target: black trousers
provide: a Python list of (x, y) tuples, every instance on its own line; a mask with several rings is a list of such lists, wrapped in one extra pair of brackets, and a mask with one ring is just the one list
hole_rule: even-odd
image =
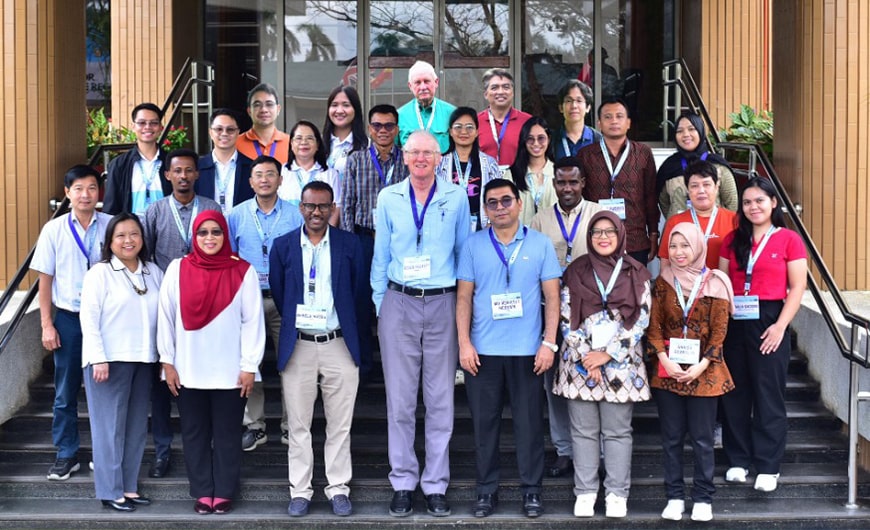
[(152, 382), (151, 393), (151, 427), (155, 450), (155, 459), (166, 459), (170, 457), (171, 445), (173, 434), (171, 422), (171, 404), (173, 397), (168, 388), (166, 382), (160, 379), (162, 364), (157, 362), (154, 369), (155, 378)]
[(370, 232), (355, 231), (362, 245), (364, 261), (364, 276), (360, 280), (363, 284), (364, 310), (359, 312), (358, 328), (360, 332), (360, 358), (359, 371), (360, 381), (370, 378), (375, 367), (373, 356), (373, 344), (371, 326), (372, 319), (375, 314), (371, 285), (369, 281), (373, 256), (374, 238)]
[(542, 382), (541, 377), (534, 373), (534, 356), (489, 356), (481, 355), (478, 376), (465, 372), (465, 382), (474, 431), (475, 443), (478, 494), (492, 494), (498, 490), (500, 471), (500, 455), (499, 446), (501, 419), (506, 394), (510, 401), (514, 426), (517, 462), (522, 493), (540, 493), (544, 466), (544, 432)]
[(714, 431), (718, 401), (718, 397), (703, 397), (683, 396), (664, 390), (654, 389), (653, 393), (657, 404), (663, 450), (664, 480), (667, 499), (685, 499), (685, 487), (683, 471), (683, 458), (685, 437), (687, 432), (691, 438), (694, 458), (694, 464), (692, 498), (693, 502), (711, 503), (715, 488), (713, 483), (715, 462), (714, 457)]
[(241, 426), (247, 399), (240, 397), (240, 389), (206, 390), (183, 388), (179, 392), (178, 401), (185, 460), (192, 498), (215, 497), (232, 499), (238, 491), (242, 456), (241, 439)]
[(724, 415), (723, 428), (723, 448), (731, 467), (749, 468), (754, 465), (758, 474), (778, 474), (785, 449), (788, 424), (785, 401), (786, 378), (791, 351), (790, 338), (787, 331), (777, 350), (768, 355), (762, 355), (759, 349), (762, 341), (760, 337), (764, 330), (776, 321), (783, 307), (783, 301), (760, 301), (760, 318), (756, 320), (731, 320), (724, 346), (725, 358), (736, 388), (721, 398)]

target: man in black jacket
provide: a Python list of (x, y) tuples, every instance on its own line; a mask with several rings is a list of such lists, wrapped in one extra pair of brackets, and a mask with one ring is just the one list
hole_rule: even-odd
[(210, 117), (210, 136), (214, 146), (212, 152), (199, 158), (199, 177), (195, 184), (196, 193), (214, 200), (220, 204), (223, 215), (228, 216), (234, 206), (254, 197), (255, 193), (249, 182), (251, 174), (251, 159), (237, 151), (236, 144), (239, 134), (239, 127), (236, 115), (231, 109), (216, 109)]

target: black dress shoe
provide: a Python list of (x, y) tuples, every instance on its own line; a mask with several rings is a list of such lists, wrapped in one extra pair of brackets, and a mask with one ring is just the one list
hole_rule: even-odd
[(134, 504), (125, 498), (124, 502), (120, 502), (113, 500), (101, 500), (102, 504), (104, 507), (113, 509), (117, 511), (124, 512), (131, 512), (136, 509)]
[(135, 497), (129, 497), (125, 496), (126, 501), (132, 503), (136, 505), (146, 506), (151, 505), (152, 502), (150, 498), (146, 497), (139, 495), (141, 496)]
[(430, 515), (437, 517), (443, 517), (451, 515), (451, 510), (444, 494), (431, 494), (426, 496), (427, 510)]
[(413, 513), (413, 491), (407, 490), (396, 490), (389, 508), (390, 515), (396, 517), (404, 517)]
[(550, 477), (558, 477), (563, 476), (573, 471), (573, 463), (572, 459), (566, 456), (559, 455), (553, 463), (547, 470), (547, 475)]
[(152, 478), (163, 478), (167, 473), (170, 467), (170, 458), (157, 458), (150, 467), (149, 471), (148, 476)]
[(479, 518), (487, 517), (493, 513), (498, 501), (497, 494), (493, 493), (494, 494), (478, 494), (476, 503), (473, 505), (472, 512), (473, 516)]
[(526, 516), (532, 518), (538, 517), (543, 514), (543, 508), (540, 494), (534, 493), (523, 494), (523, 511)]

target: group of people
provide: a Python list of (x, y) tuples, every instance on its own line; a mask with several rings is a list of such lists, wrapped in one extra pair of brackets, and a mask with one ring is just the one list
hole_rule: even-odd
[[(657, 172), (650, 148), (626, 138), (631, 122), (626, 102), (608, 98), (597, 107), (597, 131), (584, 123), (593, 105), (589, 86), (572, 80), (559, 93), (564, 121), (558, 130), (512, 106), (514, 83), (508, 70), (490, 70), (482, 77), (487, 109), (457, 108), (435, 97), (439, 79), (431, 65), (418, 61), (408, 72), (413, 99), (400, 108), (379, 104), (370, 109), (366, 126), (359, 97), (353, 87), (336, 87), (328, 98), (323, 135), (312, 122), (300, 121), (286, 134), (274, 125), (282, 107), (275, 89), (264, 83), (250, 91), (246, 108), (254, 125), (243, 134), (236, 113), (220, 108), (209, 118), (213, 150), (201, 157), (186, 148), (164, 153), (157, 146), (163, 116), (160, 108), (145, 102), (131, 112), (137, 146), (109, 164), (102, 212), (96, 211), (101, 175), (89, 166), (73, 166), (63, 180), (71, 211), (43, 227), (31, 267), (38, 273), (43, 347), (54, 352), (56, 393), (52, 431), (58, 457), (47, 478), (62, 481), (80, 469), (76, 394), (84, 379), (91, 425), (96, 496), (109, 508), (126, 512), (151, 503), (137, 488), (150, 407), (155, 456), (148, 475), (162, 477), (171, 469), (171, 399), (177, 399), (188, 479), (196, 513), (227, 513), (238, 491), (242, 454), (268, 442), (260, 369), (268, 333), (275, 346), (282, 393), (281, 442), (288, 446), (289, 516), (305, 516), (313, 496), (312, 415), (319, 388), (326, 418), (325, 494), (336, 516), (352, 514), (350, 429), (358, 387), (372, 370), (371, 318), (376, 318), (386, 395), (391, 516), (412, 515), (419, 487), (430, 515), (449, 516), (450, 446), (454, 420), (454, 384), (461, 369), (474, 426), (477, 483), (473, 516), (489, 517), (498, 506), (500, 425), (506, 399), (511, 403), (523, 513), (531, 518), (543, 514), (542, 479), (574, 471), (575, 516), (593, 516), (599, 489), (599, 462), (604, 462), (605, 515), (624, 518), (630, 489), (632, 404), (655, 397), (662, 433), (667, 504), (661, 517), (678, 521), (684, 514), (683, 443), (688, 432), (695, 452), (692, 520), (712, 519), (714, 427), (723, 423), (728, 482), (745, 482), (754, 466), (756, 490), (775, 490), (786, 439), (785, 379), (790, 349), (785, 330), (798, 309), (806, 280), (806, 254), (799, 237), (785, 227), (774, 189), (765, 179), (751, 178), (739, 192), (727, 162), (709, 149), (700, 118), (686, 113), (676, 124), (677, 151)], [(425, 462), (415, 454), (418, 392), (423, 391)], [(557, 458), (545, 466), (544, 406)], [(658, 255), (662, 273), (654, 281), (645, 265)], [(661, 238), (658, 229), (662, 212), (667, 219)]]

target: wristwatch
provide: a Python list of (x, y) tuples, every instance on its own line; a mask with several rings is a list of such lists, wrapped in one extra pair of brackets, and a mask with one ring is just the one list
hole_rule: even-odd
[(541, 344), (549, 349), (554, 353), (558, 352), (558, 345), (554, 343), (546, 341), (542, 341), (542, 343)]

